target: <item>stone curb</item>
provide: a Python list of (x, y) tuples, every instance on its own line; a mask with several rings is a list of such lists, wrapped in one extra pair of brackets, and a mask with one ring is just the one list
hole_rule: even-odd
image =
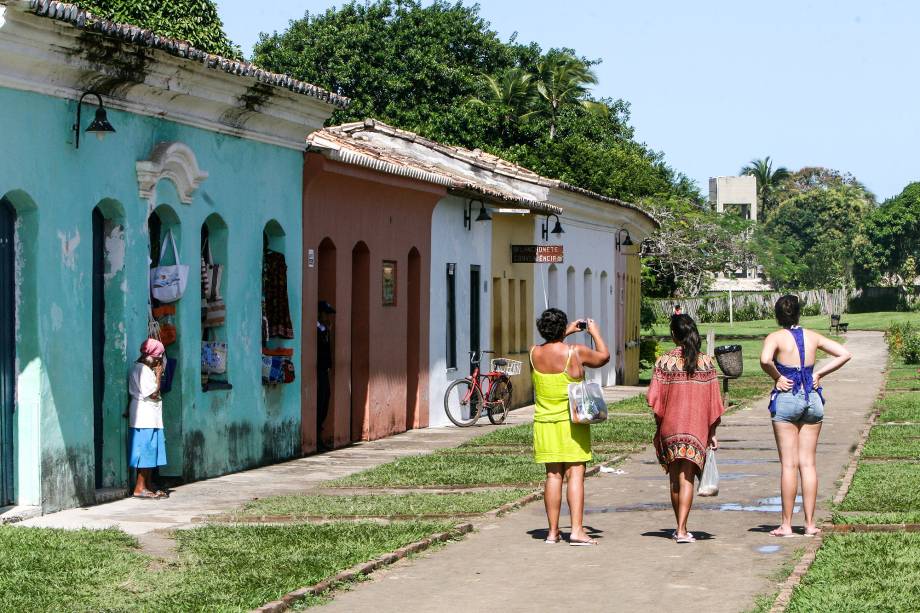
[(458, 524), (453, 530), (436, 534), (383, 555), (373, 560), (356, 565), (314, 585), (297, 589), (288, 593), (278, 600), (267, 603), (251, 611), (251, 613), (280, 613), (287, 610), (296, 602), (308, 596), (321, 594), (333, 588), (337, 583), (354, 581), (363, 575), (367, 575), (380, 568), (394, 563), (412, 554), (421, 552), (440, 542), (444, 542), (473, 531), (472, 523)]
[[(828, 520), (821, 524), (821, 531), (806, 547), (805, 551), (793, 570), (783, 583), (769, 613), (784, 613), (791, 600), (795, 587), (797, 587), (815, 559), (818, 551), (823, 543), (824, 535), (833, 530), (833, 526)], [(840, 504), (847, 494), (856, 471), (859, 460), (872, 428), (875, 424), (880, 414), (880, 409), (875, 409), (860, 434), (859, 441), (855, 450), (833, 501), (834, 506)], [(877, 399), (882, 399), (884, 392), (884, 387), (887, 383), (887, 370), (881, 384)]]

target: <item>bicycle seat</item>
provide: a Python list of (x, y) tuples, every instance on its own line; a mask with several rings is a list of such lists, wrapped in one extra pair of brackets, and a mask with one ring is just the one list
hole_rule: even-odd
[(492, 363), (496, 366), (504, 366), (508, 364), (508, 361), (505, 359), (495, 359)]

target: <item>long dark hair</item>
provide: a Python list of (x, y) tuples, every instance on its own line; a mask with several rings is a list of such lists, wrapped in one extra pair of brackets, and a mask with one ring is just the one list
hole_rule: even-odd
[(701, 340), (695, 321), (688, 315), (684, 314), (671, 316), (670, 329), (672, 337), (675, 341), (682, 349), (685, 370), (689, 375), (693, 375), (696, 371), (698, 357), (700, 352)]

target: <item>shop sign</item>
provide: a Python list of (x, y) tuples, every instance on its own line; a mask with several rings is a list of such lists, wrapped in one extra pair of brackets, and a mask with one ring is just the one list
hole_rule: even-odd
[(563, 245), (512, 245), (512, 263), (554, 263), (559, 264), (563, 263)]

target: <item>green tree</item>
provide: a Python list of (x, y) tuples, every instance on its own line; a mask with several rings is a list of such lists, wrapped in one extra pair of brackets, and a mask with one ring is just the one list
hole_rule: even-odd
[(762, 159), (755, 159), (741, 169), (740, 174), (754, 176), (757, 183), (757, 190), (759, 203), (758, 220), (763, 221), (767, 216), (774, 203), (772, 196), (777, 187), (789, 176), (789, 171), (784, 167), (773, 169), (773, 164), (769, 156)]
[(795, 276), (787, 281), (786, 286), (794, 288), (832, 288), (853, 286), (856, 257), (866, 241), (863, 231), (864, 218), (872, 210), (873, 202), (870, 194), (855, 185), (841, 185), (836, 187), (807, 190), (782, 202), (770, 213), (765, 224), (765, 230), (774, 239), (784, 244), (788, 253), (801, 267)]
[(474, 99), (483, 104), (494, 104), (499, 108), (502, 125), (502, 136), (506, 138), (510, 136), (510, 130), (513, 125), (534, 115), (536, 112), (533, 108), (536, 97), (536, 88), (534, 83), (533, 74), (520, 67), (515, 67), (505, 71), (499, 76), (484, 75), (487, 88), (487, 95), (483, 98)]
[(538, 113), (542, 114), (549, 120), (549, 140), (554, 140), (560, 113), (566, 106), (580, 105), (590, 113), (603, 116), (609, 112), (607, 105), (588, 98), (589, 86), (597, 83), (596, 75), (587, 62), (565, 52), (550, 52), (537, 63), (536, 72), (536, 88), (542, 102), (535, 107)]
[(920, 183), (911, 183), (899, 195), (889, 199), (870, 212), (865, 221), (865, 238), (857, 252), (857, 262), (856, 271), (857, 279), (861, 284), (870, 285), (884, 284), (889, 285), (898, 284), (898, 277), (903, 281), (910, 281), (903, 278), (906, 271), (905, 265), (911, 257), (915, 262), (920, 260)]
[(148, 0), (80, 0), (79, 6), (89, 11), (96, 17), (122, 23), (126, 23), (147, 29), (165, 36), (189, 42), (193, 46), (207, 52), (241, 60), (242, 54), (239, 48), (230, 41), (225, 32), (215, 4), (212, 0), (172, 0), (168, 2), (152, 2)]

